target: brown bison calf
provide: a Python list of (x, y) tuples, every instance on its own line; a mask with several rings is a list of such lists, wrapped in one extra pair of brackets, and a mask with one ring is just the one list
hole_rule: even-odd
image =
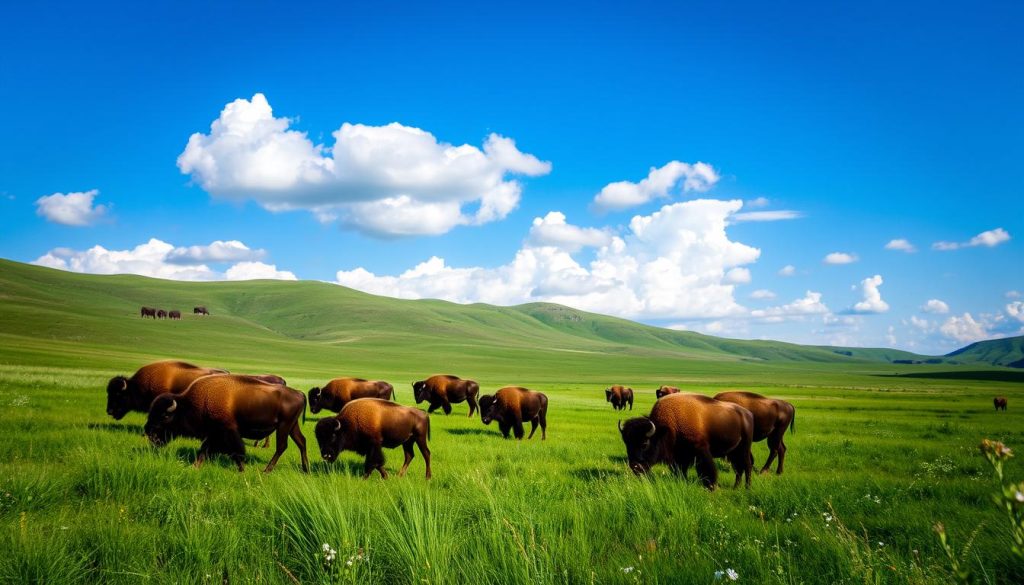
[(370, 381), (360, 378), (346, 377), (331, 380), (323, 388), (315, 387), (309, 390), (308, 394), (310, 411), (315, 414), (324, 409), (339, 413), (347, 403), (356, 399), (365, 398), (394, 399), (394, 390), (391, 384), (383, 381)]
[(632, 388), (624, 387), (620, 385), (613, 385), (605, 390), (606, 398), (606, 402), (610, 402), (615, 410), (625, 410), (627, 402), (630, 410), (632, 410), (634, 399), (634, 392)]
[(130, 378), (116, 376), (109, 381), (107, 387), (107, 414), (118, 420), (124, 417), (129, 411), (148, 412), (153, 399), (160, 394), (171, 392), (176, 393), (184, 391), (192, 382), (201, 377), (213, 374), (227, 374), (226, 370), (199, 367), (185, 362), (169, 360), (152, 363), (142, 367)]
[(686, 476), (689, 468), (695, 461), (699, 478), (708, 489), (716, 489), (718, 473), (713, 459), (726, 456), (736, 473), (735, 488), (746, 476), (746, 488), (750, 487), (752, 465), (751, 450), (754, 421), (751, 412), (735, 404), (718, 401), (702, 395), (678, 393), (658, 399), (649, 416), (630, 419), (625, 424), (619, 423), (620, 434), (626, 447), (629, 467), (638, 475), (646, 474), (655, 463), (667, 463), (674, 473)]
[(153, 401), (145, 428), (145, 434), (154, 445), (161, 446), (178, 436), (197, 438), (203, 440), (194, 466), (199, 467), (209, 454), (224, 453), (234, 460), (240, 472), (244, 470), (245, 448), (244, 439), (263, 439), (276, 431), (276, 451), (264, 471), (271, 472), (285, 450), (290, 436), (300, 450), (303, 471), (308, 472), (308, 462), (305, 439), (300, 428), (300, 419), (305, 409), (305, 395), (285, 386), (270, 384), (248, 376), (228, 375), (213, 375), (198, 379), (183, 392), (162, 394)]
[(412, 383), (414, 394), (417, 405), (425, 401), (429, 403), (428, 413), (433, 413), (437, 408), (441, 408), (447, 416), (451, 411), (451, 404), (467, 401), (469, 405), (469, 416), (472, 417), (473, 413), (478, 409), (477, 398), (479, 391), (479, 386), (474, 380), (464, 380), (452, 375), (436, 375), (424, 380)]
[(667, 395), (679, 393), (680, 389), (677, 387), (662, 385), (656, 391), (656, 398), (659, 399)]
[(1007, 398), (999, 396), (993, 399), (994, 406), (996, 411), (1003, 410), (1004, 412), (1007, 408)]
[(546, 439), (546, 416), (548, 405), (548, 398), (543, 393), (531, 391), (521, 387), (506, 387), (501, 389), (494, 395), (485, 395), (480, 398), (480, 410), (482, 422), (487, 426), (493, 420), (498, 422), (500, 430), (504, 438), (508, 439), (510, 428), (514, 433), (515, 438), (521, 440), (524, 435), (523, 421), (530, 421), (532, 426), (528, 439), (532, 438), (539, 424), (542, 431), (542, 440)]
[(363, 479), (367, 478), (376, 469), (384, 479), (388, 476), (384, 466), (383, 448), (403, 447), (405, 456), (404, 463), (398, 475), (403, 476), (414, 456), (413, 445), (417, 445), (426, 463), (426, 478), (431, 479), (431, 459), (427, 441), (430, 435), (430, 417), (421, 410), (404, 406), (385, 400), (373, 398), (363, 398), (348, 402), (337, 416), (318, 420), (315, 431), (322, 458), (328, 462), (334, 461), (342, 451), (351, 450), (365, 457)]
[(758, 442), (766, 439), (770, 451), (769, 456), (760, 472), (765, 473), (769, 472), (772, 462), (778, 457), (777, 475), (783, 473), (784, 461), (787, 450), (784, 440), (784, 435), (789, 428), (795, 433), (795, 408), (791, 403), (781, 400), (768, 398), (756, 393), (741, 391), (730, 391), (721, 393), (715, 396), (716, 400), (737, 404), (749, 410), (754, 415), (754, 424), (753, 441)]

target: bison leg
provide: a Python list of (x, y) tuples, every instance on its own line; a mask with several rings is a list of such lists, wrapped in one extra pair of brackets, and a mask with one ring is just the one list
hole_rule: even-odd
[(231, 430), (227, 430), (222, 435), (220, 444), (217, 446), (220, 451), (228, 455), (237, 465), (239, 472), (244, 472), (245, 444), (242, 438), (237, 431)]
[(522, 421), (521, 416), (517, 415), (513, 420), (512, 427), (514, 435), (517, 440), (522, 440), (525, 434), (525, 432)]
[(274, 469), (280, 457), (287, 448), (288, 434), (284, 429), (279, 427), (276, 433), (276, 447), (274, 455), (264, 470), (264, 473), (269, 473)]
[(202, 442), (194, 465), (196, 469), (200, 468), (208, 455), (210, 450), (209, 438)]
[(470, 393), (467, 397), (467, 401), (469, 405), (469, 412), (468, 416), (472, 417), (474, 413), (478, 410), (478, 406), (476, 396)]
[(445, 414), (446, 415), (450, 415), (452, 411), (452, 408), (450, 402), (446, 399), (445, 399), (441, 406)]
[(504, 438), (507, 439), (509, 438), (509, 434), (511, 429), (511, 425), (503, 420), (499, 422), (499, 428)]
[(297, 420), (291, 429), (290, 436), (297, 446), (300, 452), (302, 465), (302, 469), (304, 473), (309, 473), (309, 464), (307, 455), (306, 440), (303, 434), (302, 434), (300, 425)]
[(530, 421), (531, 423), (531, 431), (528, 437), (526, 438), (530, 439), (534, 436), (536, 429), (537, 431), (539, 420), (538, 422), (538, 417), (536, 417)]
[(405, 457), (403, 465), (398, 474), (399, 477), (403, 477), (405, 474), (410, 463), (414, 457), (414, 447), (415, 439), (411, 438), (403, 444), (403, 448)]
[(696, 466), (698, 477), (702, 482), (706, 488), (713, 491), (717, 485), (717, 469), (710, 451), (706, 447), (695, 454)]
[(387, 479), (387, 473), (384, 467), (384, 458), (381, 446), (377, 445), (371, 448), (366, 457), (364, 464), (364, 472), (363, 479), (367, 479), (375, 469), (378, 471), (383, 479)]
[(542, 432), (542, 440), (546, 440), (546, 411), (547, 407), (546, 402), (538, 414), (538, 419)]
[(778, 451), (779, 452), (778, 459), (777, 475), (781, 475), (783, 472), (784, 460), (787, 449), (784, 440), (780, 440)]
[(425, 433), (420, 433), (417, 438), (416, 441), (421, 454), (425, 460), (426, 466), (426, 479), (431, 479), (432, 474), (431, 471), (431, 466), (430, 451), (427, 444), (427, 438)]
[(436, 409), (440, 407), (440, 404), (436, 404), (432, 403), (431, 404), (427, 410), (428, 414), (432, 414)]

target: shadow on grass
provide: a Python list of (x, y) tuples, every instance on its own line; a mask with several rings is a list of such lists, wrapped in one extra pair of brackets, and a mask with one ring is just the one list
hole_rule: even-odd
[(347, 475), (355, 477), (361, 477), (364, 472), (364, 462), (361, 458), (358, 460), (343, 458), (330, 463), (322, 460), (310, 462), (310, 471), (311, 475)]
[(585, 482), (603, 482), (610, 478), (619, 476), (629, 471), (624, 467), (613, 469), (598, 467), (586, 467), (584, 468), (578, 468), (570, 470), (570, 475)]
[(87, 428), (94, 430), (99, 430), (131, 434), (142, 437), (143, 433), (143, 425), (114, 422), (105, 422), (103, 423), (88, 423)]
[(476, 436), (483, 435), (490, 435), (495, 434), (500, 437), (500, 432), (496, 432), (485, 428), (476, 428), (462, 429), (455, 428), (451, 429), (443, 429), (446, 433), (459, 436), (467, 436), (472, 435)]
[(1024, 371), (946, 371), (944, 372), (920, 372), (900, 374), (876, 374), (876, 376), (883, 377), (910, 378), (945, 379), (956, 380), (978, 380), (983, 381), (1024, 382)]

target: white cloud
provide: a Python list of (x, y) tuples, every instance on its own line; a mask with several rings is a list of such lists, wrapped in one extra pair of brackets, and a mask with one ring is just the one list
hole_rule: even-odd
[(936, 314), (947, 314), (949, 310), (948, 304), (941, 300), (937, 299), (929, 299), (921, 308), (921, 312)]
[(862, 300), (854, 305), (852, 310), (857, 313), (867, 313), (874, 314), (887, 312), (890, 306), (882, 299), (879, 288), (883, 283), (883, 278), (879, 275), (875, 275), (864, 279), (861, 282)]
[(1015, 301), (1005, 306), (1006, 313), (1011, 317), (1019, 322), (1024, 323), (1024, 301)]
[(933, 249), (940, 251), (951, 251), (963, 248), (983, 246), (988, 247), (994, 247), (1011, 239), (1010, 234), (1001, 227), (983, 232), (975, 236), (966, 242), (960, 242), (942, 241), (936, 242), (932, 245)]
[(932, 322), (927, 319), (917, 317), (916, 315), (912, 315), (909, 320), (910, 324), (914, 327), (920, 330), (928, 332), (934, 328)]
[(734, 222), (762, 222), (786, 220), (797, 219), (802, 217), (802, 213), (792, 210), (775, 210), (773, 211), (757, 211), (737, 213), (733, 217)]
[(760, 196), (753, 199), (744, 202), (744, 206), (748, 208), (759, 208), (766, 207), (770, 204), (770, 200), (764, 196)]
[(795, 266), (791, 265), (786, 265), (778, 271), (778, 276), (789, 277), (796, 275), (796, 270)]
[(734, 284), (747, 284), (751, 282), (752, 277), (749, 269), (742, 267), (737, 267), (731, 269), (726, 272), (723, 282)]
[(608, 184), (594, 197), (593, 208), (599, 212), (616, 211), (640, 205), (657, 198), (669, 197), (673, 188), (683, 192), (704, 192), (711, 188), (719, 179), (719, 175), (711, 165), (701, 162), (692, 164), (673, 161), (659, 168), (651, 168), (647, 177), (638, 183), (620, 181)]
[(900, 238), (891, 240), (885, 245), (885, 249), (890, 250), (902, 251), (908, 253), (913, 253), (917, 251), (916, 247), (906, 239)]
[(779, 322), (791, 318), (801, 318), (812, 315), (827, 315), (831, 312), (822, 301), (822, 293), (813, 291), (806, 291), (805, 296), (790, 303), (761, 310), (754, 310), (749, 313), (752, 317), (770, 322)]
[(969, 311), (961, 316), (951, 316), (940, 326), (940, 330), (943, 335), (960, 343), (971, 343), (989, 338), (990, 334), (982, 323), (975, 320)]
[(772, 291), (767, 289), (759, 289), (754, 291), (750, 294), (750, 298), (759, 300), (766, 299), (772, 299), (776, 298), (776, 294)]
[[(66, 248), (56, 248), (35, 260), (33, 264), (75, 272), (97, 274), (131, 274), (175, 280), (206, 281), (229, 279), (253, 278), (245, 275), (260, 273), (262, 278), (296, 279), (292, 272), (276, 271), (276, 267), (258, 262), (241, 262), (230, 267), (225, 274), (212, 269), (204, 263), (184, 263), (169, 260), (177, 250), (189, 250), (193, 248), (176, 248), (171, 244), (154, 238), (129, 250), (110, 250), (98, 245), (86, 250), (74, 250)], [(194, 247), (200, 249), (211, 249), (213, 245)]]
[(249, 248), (243, 243), (237, 240), (223, 241), (217, 240), (206, 246), (195, 245), (187, 247), (178, 247), (172, 250), (166, 257), (167, 262), (177, 264), (200, 264), (208, 262), (237, 262), (262, 259), (266, 255), (266, 251), (261, 249), (254, 250)]
[(1014, 290), (1010, 290), (1005, 293), (1005, 297), (1011, 299), (1019, 298), (1023, 295), (1020, 291)]
[(848, 264), (858, 261), (857, 255), (843, 252), (834, 252), (828, 254), (823, 260), (824, 264), (835, 265), (841, 265)]
[(895, 347), (897, 344), (897, 338), (895, 334), (895, 327), (891, 325), (887, 327), (886, 341), (890, 347)]
[(178, 168), (214, 197), (238, 200), (251, 198), (270, 211), (309, 210), (321, 221), (334, 221), (369, 234), (386, 237), (442, 234), (460, 225), (478, 225), (502, 219), (518, 205), (523, 187), (508, 175), (540, 176), (550, 172), (551, 165), (517, 149), (513, 140), (496, 134), (489, 135), (481, 148), (465, 144), (457, 146), (438, 141), (430, 132), (396, 123), (380, 126), (345, 123), (333, 134), (334, 146), (314, 144), (305, 133), (290, 128), (292, 119), (276, 117), (263, 94), (255, 94), (251, 100), (239, 99), (227, 104), (207, 134), (194, 133), (178, 159)]
[(508, 305), (541, 300), (564, 304), (584, 310), (632, 318), (713, 318), (744, 314), (746, 310), (733, 299), (734, 285), (729, 281), (743, 278), (742, 272), (729, 272), (757, 260), (761, 250), (730, 240), (726, 232), (729, 216), (741, 208), (741, 201), (694, 200), (665, 206), (650, 215), (632, 217), (626, 236), (616, 236), (596, 250), (594, 260), (583, 266), (563, 246), (541, 245), (530, 237), (509, 263), (495, 268), (448, 266), (442, 258), (434, 257), (396, 276), (378, 276), (362, 268), (337, 272), (337, 283), (369, 292), (403, 298), (438, 298), (460, 303), (479, 302)]
[(94, 189), (85, 192), (55, 193), (41, 197), (35, 201), (37, 215), (44, 217), (47, 221), (70, 226), (86, 226), (94, 224), (104, 216), (108, 210), (108, 206), (100, 205), (94, 205), (94, 198), (99, 194), (99, 190)]
[(584, 247), (599, 247), (611, 244), (612, 236), (607, 229), (583, 228), (566, 223), (566, 215), (558, 211), (551, 211), (544, 218), (534, 218), (528, 238), (530, 243), (535, 246), (554, 246), (569, 252), (574, 252)]

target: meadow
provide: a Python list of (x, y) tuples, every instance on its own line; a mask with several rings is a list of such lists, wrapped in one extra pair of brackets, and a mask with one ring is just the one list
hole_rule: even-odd
[[(320, 283), (175, 283), (132, 277), (86, 277), (0, 261), (0, 498), (0, 582), (214, 583), (713, 583), (809, 583), (949, 583), (951, 566), (932, 526), (943, 522), (958, 556), (979, 583), (1024, 583), (1024, 564), (1010, 552), (1009, 529), (990, 497), (998, 487), (977, 446), (984, 436), (1024, 450), (1024, 396), (1018, 371), (978, 364), (892, 365), (882, 351), (843, 356), (825, 349), (680, 335), (548, 306), (505, 309), (383, 299)], [(260, 472), (273, 450), (250, 447), (242, 475), (224, 457), (192, 469), (199, 441), (182, 439), (156, 450), (140, 435), (145, 416), (135, 412), (116, 422), (104, 414), (107, 379), (167, 357), (238, 371), (280, 374), (302, 392), (344, 374), (392, 381), (400, 403), (413, 405), (410, 382), (438, 372), (477, 379), (486, 394), (511, 383), (546, 392), (550, 398), (548, 440), (504, 441), (496, 428), (467, 417), (466, 404), (455, 405), (452, 416), (432, 415), (433, 479), (427, 482), (419, 453), (404, 478), (361, 480), (362, 457), (346, 452), (333, 466), (321, 462), (312, 430), (319, 415), (308, 415), (303, 425), (313, 469), (304, 475), (293, 443), (271, 475)], [(737, 387), (789, 400), (797, 407), (796, 432), (789, 435), (785, 475), (755, 475), (752, 490), (731, 490), (732, 473), (720, 464), (722, 488), (714, 492), (670, 476), (663, 465), (646, 479), (628, 472), (616, 421), (649, 412), (659, 383), (710, 394)], [(214, 315), (160, 323), (138, 318), (141, 303), (186, 309), (205, 303)], [(611, 383), (631, 385), (638, 393), (633, 412), (614, 412), (602, 392)], [(996, 393), (1009, 397), (1009, 411), (995, 413), (991, 400)], [(401, 450), (386, 451), (391, 473), (401, 467)], [(1011, 458), (1006, 474), (1022, 480), (1020, 461)], [(753, 447), (757, 464), (768, 450), (762, 442)]]

